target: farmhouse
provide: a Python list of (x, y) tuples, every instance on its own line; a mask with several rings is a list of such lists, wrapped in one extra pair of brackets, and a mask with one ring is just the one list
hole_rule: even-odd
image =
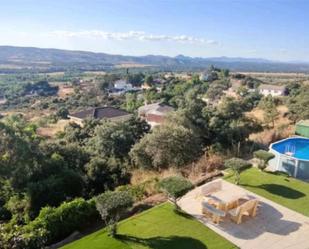
[(160, 103), (153, 103), (155, 104), (151, 104), (143, 106), (138, 109), (138, 116), (142, 119), (146, 120), (148, 124), (152, 127), (159, 125), (163, 123), (167, 114), (175, 110), (170, 106)]
[(129, 118), (133, 115), (123, 110), (112, 107), (96, 107), (98, 108), (94, 108), (82, 111), (68, 115), (68, 116), (71, 121), (76, 123), (82, 126), (83, 125), (83, 121), (87, 119), (106, 119), (114, 121), (124, 121), (129, 119)]
[(272, 85), (266, 84), (261, 84), (259, 88), (259, 93), (265, 96), (271, 95), (272, 96), (281, 96), (285, 95), (286, 90), (285, 86)]

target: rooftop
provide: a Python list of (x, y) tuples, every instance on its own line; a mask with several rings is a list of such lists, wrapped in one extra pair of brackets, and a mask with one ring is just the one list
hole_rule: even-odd
[(119, 109), (112, 107), (97, 107), (95, 108), (94, 108), (70, 114), (70, 116), (82, 119), (90, 118), (101, 119), (106, 118), (108, 119), (123, 116), (125, 116), (131, 114), (121, 109)]
[(173, 111), (174, 109), (173, 107), (160, 103), (153, 103), (155, 104), (150, 104), (143, 106), (139, 108), (139, 112), (156, 113), (167, 113)]
[(280, 90), (284, 91), (285, 90), (285, 86), (274, 85), (266, 84), (261, 84), (259, 87), (259, 89), (272, 90)]

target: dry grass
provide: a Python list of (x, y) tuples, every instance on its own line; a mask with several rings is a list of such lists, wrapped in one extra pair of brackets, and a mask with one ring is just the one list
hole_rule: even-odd
[(139, 169), (132, 170), (131, 185), (137, 185), (155, 179), (162, 179), (171, 176), (181, 175), (189, 179), (190, 181), (195, 182), (201, 178), (201, 177), (205, 177), (208, 173), (211, 173), (218, 169), (222, 169), (225, 157), (224, 155), (215, 154), (209, 153), (205, 153), (200, 159), (186, 166), (179, 168), (180, 169), (175, 168), (171, 168), (160, 171), (161, 172), (155, 171)]
[(62, 98), (64, 98), (74, 93), (74, 88), (72, 86), (60, 85), (59, 84), (59, 89), (57, 95)]
[(168, 168), (170, 169), (163, 170), (160, 172), (152, 170), (136, 169), (132, 171), (131, 183), (132, 185), (136, 185), (144, 182), (152, 180), (155, 178), (162, 179), (171, 176), (177, 175), (181, 175), (181, 173), (178, 169), (174, 168)]
[(45, 137), (51, 138), (55, 136), (58, 132), (64, 131), (64, 127), (69, 124), (70, 120), (60, 120), (55, 124), (51, 124), (47, 127), (42, 127), (38, 128), (37, 133), (42, 136)]
[[(267, 146), (271, 143), (279, 139), (285, 138), (290, 136), (290, 135), (294, 134), (295, 127), (294, 126), (291, 122), (286, 116), (287, 111), (288, 113), (288, 109), (285, 105), (281, 105), (277, 107), (277, 109), (279, 113), (279, 117), (275, 120), (275, 126), (276, 127), (272, 128), (265, 126), (265, 128), (262, 132), (256, 133), (251, 134), (249, 138), (251, 140), (261, 144)], [(264, 111), (258, 108), (256, 108), (250, 112), (246, 114), (247, 116), (255, 119), (263, 123), (264, 117)]]

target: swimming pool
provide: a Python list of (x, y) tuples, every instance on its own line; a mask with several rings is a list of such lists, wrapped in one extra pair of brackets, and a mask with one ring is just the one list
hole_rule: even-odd
[(278, 142), (273, 144), (271, 148), (282, 154), (284, 154), (289, 155), (298, 159), (300, 159), (309, 160), (309, 139), (303, 138), (290, 138)]
[(270, 161), (269, 164), (272, 169), (285, 172), (295, 177), (306, 180), (309, 180), (309, 139), (301, 137), (295, 137), (291, 138), (288, 138), (277, 142), (270, 145), (269, 151), (275, 154), (275, 158)]

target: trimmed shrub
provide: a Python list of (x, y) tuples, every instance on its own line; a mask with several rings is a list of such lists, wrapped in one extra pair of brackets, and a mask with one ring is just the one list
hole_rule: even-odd
[(105, 223), (108, 229), (111, 236), (115, 236), (117, 232), (117, 224), (122, 215), (126, 212), (125, 211), (133, 205), (133, 199), (129, 192), (125, 191), (108, 191), (96, 197), (96, 207), (100, 214), (102, 219)]
[(179, 176), (173, 176), (165, 178), (159, 183), (159, 186), (163, 191), (167, 193), (170, 199), (174, 204), (177, 210), (179, 207), (177, 203), (178, 198), (179, 198), (185, 194), (191, 189), (193, 188), (193, 186), (191, 182), (184, 178)]
[(235, 176), (235, 184), (239, 185), (240, 177), (241, 172), (252, 166), (251, 163), (248, 162), (240, 158), (232, 158), (227, 160), (226, 160), (224, 164), (226, 168), (230, 168), (233, 172)]
[(262, 170), (264, 170), (266, 168), (269, 161), (270, 160), (275, 157), (275, 155), (271, 153), (264, 150), (258, 150), (253, 153), (255, 157), (259, 159), (261, 163), (258, 164), (258, 168)]

